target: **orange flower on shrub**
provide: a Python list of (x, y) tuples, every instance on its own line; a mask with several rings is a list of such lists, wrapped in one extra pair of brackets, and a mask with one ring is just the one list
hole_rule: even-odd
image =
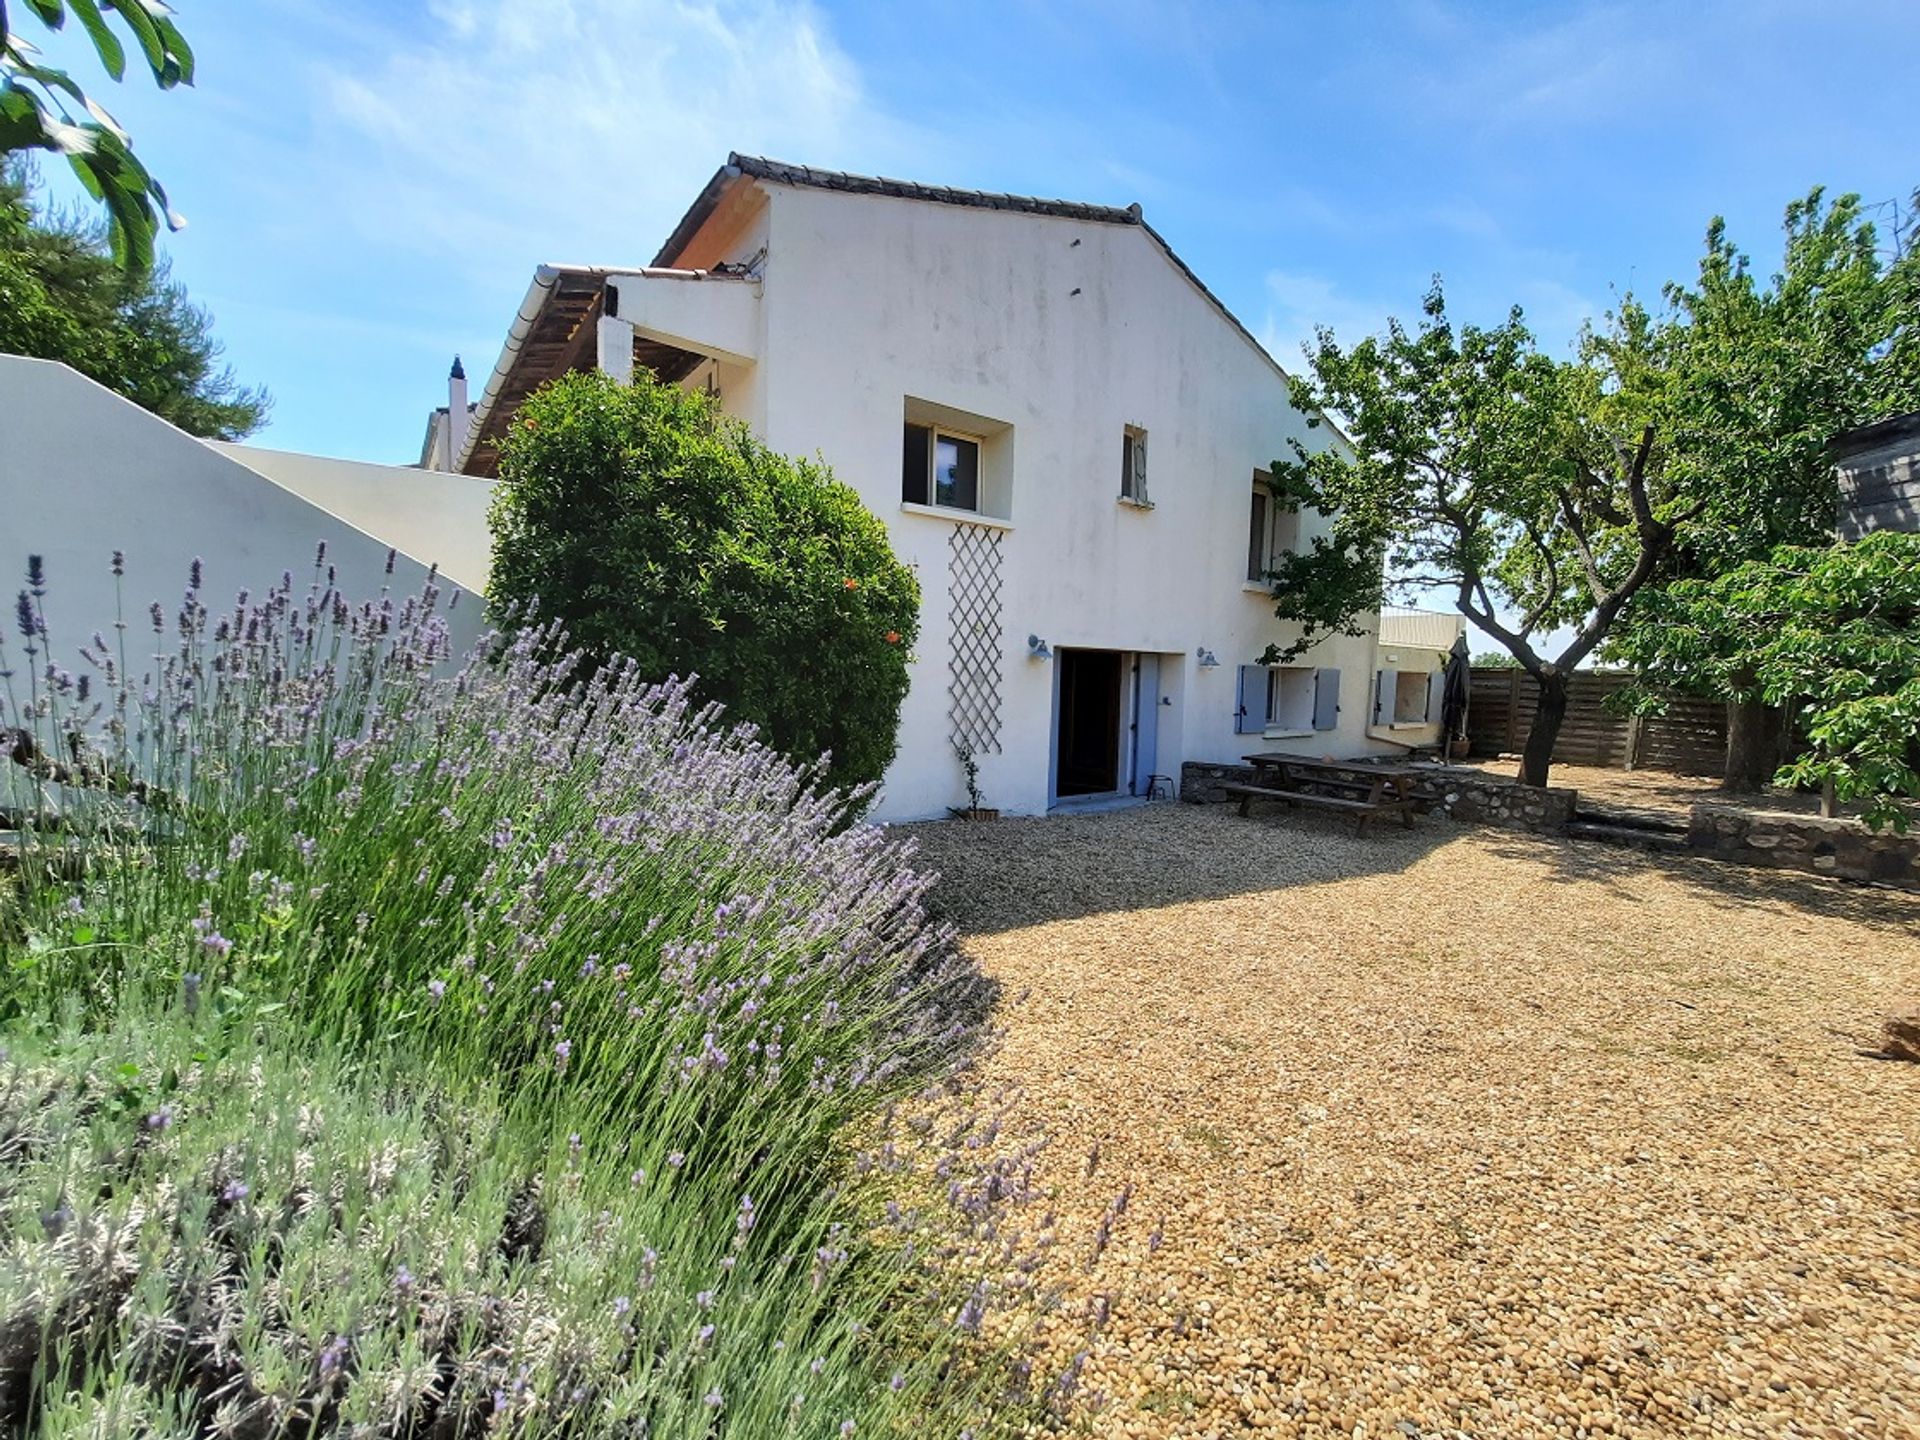
[(892, 644), (898, 644), (901, 638), (899, 632), (894, 630), (889, 630), (885, 636), (887, 643)]
[(852, 577), (848, 577), (843, 580), (843, 587), (850, 591), (859, 588), (859, 584), (858, 580)]

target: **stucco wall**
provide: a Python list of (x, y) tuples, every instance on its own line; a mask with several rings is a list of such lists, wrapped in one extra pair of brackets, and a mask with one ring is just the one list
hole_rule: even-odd
[(408, 554), (439, 565), (442, 574), (459, 586), (484, 594), (490, 568), (491, 546), (486, 516), (495, 482), (491, 479), (401, 466), (383, 465), (267, 449), (251, 445), (206, 441), (211, 449), (245, 466), (324, 511)]
[[(56, 362), (0, 355), (0, 568), (11, 596), (31, 552), (44, 556), (49, 577), (47, 605), (52, 658), (70, 668), (94, 629), (111, 630), (116, 608), (109, 558), (117, 547), (127, 555), (124, 594), (137, 635), (148, 601), (177, 602), (193, 558), (205, 558), (207, 595), (230, 596), (243, 587), (260, 594), (290, 568), (297, 578), (309, 573), (317, 542), (325, 540), (342, 589), (351, 596), (375, 597), (383, 584), (389, 542), (369, 535)], [(470, 594), (451, 613), (455, 649), (465, 652), (482, 628), (482, 605)], [(396, 593), (416, 593), (425, 581), (426, 564), (403, 552), (392, 580)]]
[[(1137, 227), (772, 186), (758, 405), (766, 439), (781, 451), (821, 454), (888, 524), (898, 552), (918, 570), (926, 605), (899, 749), (878, 814), (892, 819), (936, 814), (963, 799), (960, 767), (948, 744), (948, 563), (954, 521), (901, 508), (901, 431), (908, 396), (1009, 426), (1013, 483), (1004, 541), (1002, 754), (979, 757), (985, 802), (1018, 814), (1047, 808), (1056, 669), (1027, 655), (1029, 633), (1050, 644), (1162, 654), (1159, 772), (1177, 776), (1183, 759), (1232, 759), (1261, 740), (1235, 733), (1236, 667), (1290, 637), (1263, 589), (1244, 584), (1253, 471), (1289, 453), (1288, 442), (1331, 443), (1290, 407), (1284, 379)], [(1340, 668), (1342, 706), (1337, 730), (1315, 734), (1315, 749), (1348, 755), (1386, 749), (1367, 738), (1374, 637), (1330, 639), (1298, 663)], [(1150, 511), (1119, 503), (1120, 440), (1127, 424), (1148, 430)], [(1199, 669), (1194, 654), (1203, 645), (1220, 659), (1218, 669)], [(1309, 516), (1302, 543), (1324, 522)]]

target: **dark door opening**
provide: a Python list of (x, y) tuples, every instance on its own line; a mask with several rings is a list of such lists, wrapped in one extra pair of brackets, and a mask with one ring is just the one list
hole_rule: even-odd
[(1057, 793), (1058, 797), (1112, 793), (1119, 788), (1118, 767), (1121, 708), (1122, 666), (1119, 651), (1063, 649), (1056, 652), (1059, 669), (1059, 705), (1057, 743)]

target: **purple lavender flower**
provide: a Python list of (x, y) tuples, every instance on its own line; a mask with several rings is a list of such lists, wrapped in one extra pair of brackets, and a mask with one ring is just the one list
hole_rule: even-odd
[(29, 644), (29, 653), (33, 653), (30, 643), (36, 638), (38, 628), (32, 601), (27, 591), (23, 590), (18, 593), (16, 604), (16, 622), (22, 636)]
[(558, 1068), (564, 1069), (570, 1057), (572, 1049), (571, 1040), (562, 1039), (555, 1043), (553, 1050)]
[(173, 1107), (169, 1104), (163, 1104), (146, 1116), (145, 1125), (148, 1130), (157, 1132), (169, 1129), (174, 1122), (175, 1114)]
[(190, 563), (189, 572), (189, 591), (197, 592), (203, 587), (203, 562), (201, 557), (195, 556)]
[(124, 576), (125, 566), (124, 552), (116, 548), (112, 553), (111, 567), (113, 575), (117, 578)]
[(426, 987), (433, 1002), (437, 1005), (444, 997), (447, 986), (444, 980), (436, 978), (428, 981)]
[(249, 1187), (242, 1181), (235, 1179), (230, 1181), (224, 1188), (221, 1195), (222, 1200), (229, 1205), (235, 1205), (246, 1199), (250, 1192)]
[(45, 595), (45, 573), (43, 556), (31, 553), (28, 557), (27, 577), (34, 596), (39, 599)]

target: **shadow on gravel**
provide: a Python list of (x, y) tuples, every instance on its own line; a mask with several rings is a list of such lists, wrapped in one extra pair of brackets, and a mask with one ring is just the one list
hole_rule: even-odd
[(1097, 814), (1009, 819), (980, 823), (934, 821), (894, 827), (920, 843), (919, 865), (943, 876), (931, 899), (936, 909), (967, 933), (988, 934), (1108, 913), (1139, 911), (1404, 870), (1438, 848), (1471, 832), (1438, 817), (1416, 817), (1411, 829), (1376, 820), (1365, 836), (1355, 836), (1353, 820), (1319, 814), (1294, 814), (1277, 805), (1243, 820), (1232, 805), (1162, 803)]
[(1640, 884), (1653, 872), (1683, 884), (1706, 903), (1726, 909), (1776, 908), (1920, 936), (1920, 896), (1879, 887), (1785, 870), (1739, 865), (1685, 854), (1654, 854), (1587, 841), (1485, 829), (1471, 832), (1480, 836), (1493, 855), (1549, 865), (1548, 881), (1603, 886), (1615, 892), (1623, 904), (1641, 901)]
[[(1009, 819), (983, 823), (929, 822), (894, 827), (920, 845), (918, 865), (943, 875), (930, 903), (967, 933), (983, 935), (1104, 914), (1141, 911), (1404, 871), (1450, 843), (1469, 841), (1498, 858), (1528, 863), (1543, 883), (1602, 887), (1624, 907), (1641, 903), (1655, 874), (1682, 884), (1710, 905), (1732, 910), (1756, 907), (1844, 920), (1907, 935), (1920, 934), (1920, 896), (1785, 871), (1746, 867), (1687, 856), (1655, 855), (1583, 841), (1463, 825), (1435, 816), (1417, 816), (1412, 829), (1382, 824), (1360, 838), (1345, 817), (1260, 810), (1243, 820), (1232, 806), (1175, 803), (1084, 815)], [(1424, 878), (1409, 894), (1409, 903), (1448, 905), (1472, 899)]]

